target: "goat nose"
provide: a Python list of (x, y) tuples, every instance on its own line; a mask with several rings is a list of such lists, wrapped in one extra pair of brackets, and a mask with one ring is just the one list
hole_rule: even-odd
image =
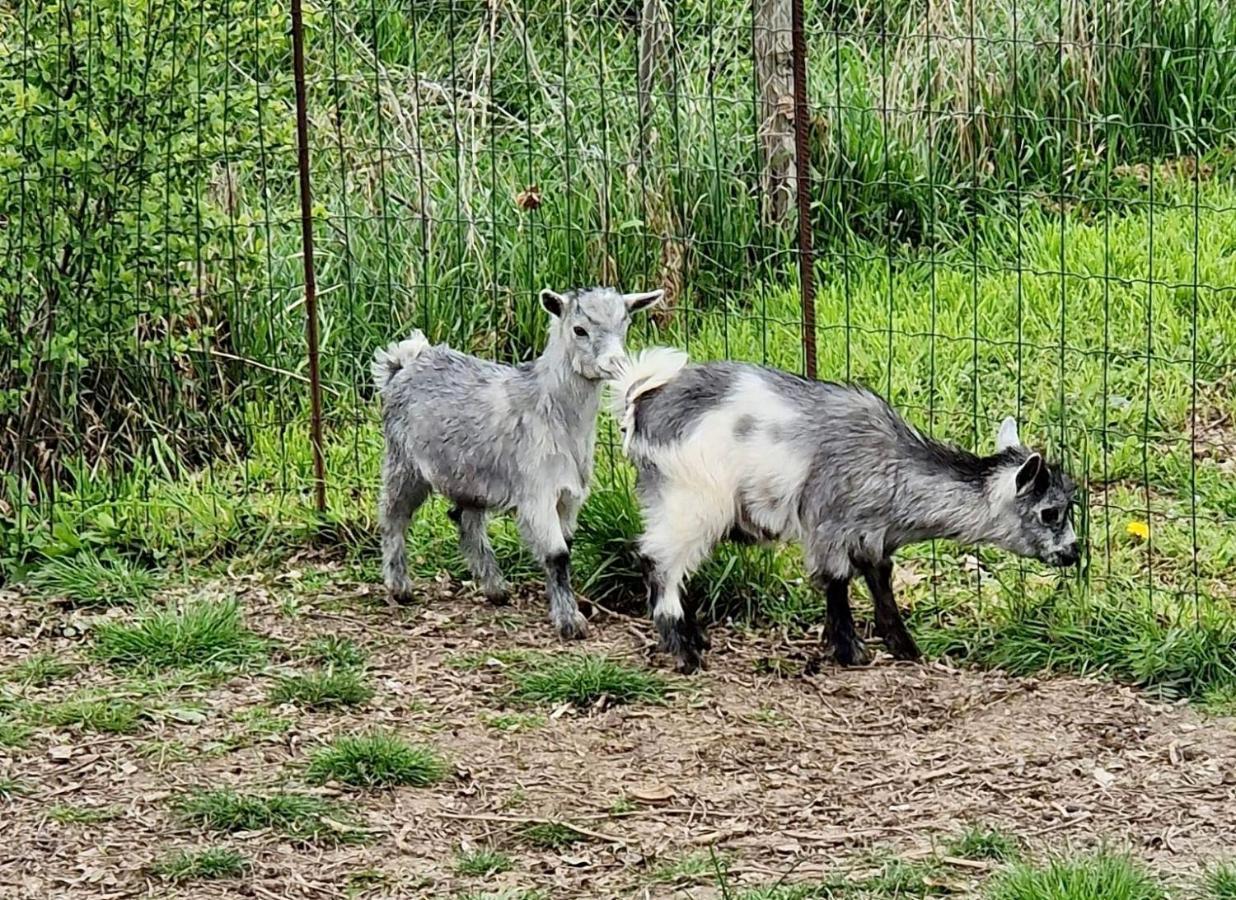
[(1080, 560), (1080, 547), (1075, 543), (1065, 549), (1062, 554), (1062, 561), (1064, 565), (1069, 566), (1078, 564)]

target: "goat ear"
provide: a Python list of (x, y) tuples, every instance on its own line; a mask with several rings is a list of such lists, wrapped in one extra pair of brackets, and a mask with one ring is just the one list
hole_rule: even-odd
[(567, 298), (547, 288), (542, 290), (540, 294), (540, 301), (545, 310), (555, 317), (561, 317), (567, 306)]
[(1015, 478), (1016, 492), (1019, 497), (1032, 491), (1041, 492), (1047, 488), (1047, 472), (1042, 456), (1035, 452), (1024, 462), (1017, 472)]
[(636, 293), (624, 294), (623, 299), (626, 305), (628, 313), (631, 313), (649, 308), (659, 303), (662, 299), (664, 295), (664, 290), (656, 290), (652, 291)]
[(1011, 415), (1003, 420), (998, 430), (996, 438), (996, 452), (1001, 453), (1006, 450), (1020, 445), (1017, 422)]

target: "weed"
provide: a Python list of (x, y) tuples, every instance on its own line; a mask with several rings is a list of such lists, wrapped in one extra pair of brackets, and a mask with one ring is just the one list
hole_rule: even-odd
[(312, 709), (326, 709), (363, 704), (373, 697), (373, 690), (367, 683), (362, 673), (350, 668), (328, 668), (301, 673), (294, 673), (280, 677), (270, 694), (271, 701), (278, 704), (289, 703)]
[(630, 667), (607, 658), (584, 654), (565, 654), (541, 659), (523, 668), (516, 668), (509, 673), (516, 686), (511, 696), (519, 702), (545, 704), (572, 703), (581, 708), (593, 704), (603, 697), (614, 703), (663, 702), (668, 689), (666, 681), (659, 675)]
[(170, 668), (200, 665), (231, 665), (248, 661), (263, 648), (260, 640), (244, 626), (237, 600), (191, 602), (180, 608), (170, 605), (164, 608), (144, 610), (127, 622), (109, 622), (101, 624), (95, 629), (93, 653), (101, 660), (119, 666), (150, 666), (156, 668)]
[(455, 868), (456, 874), (467, 877), (487, 877), (506, 872), (513, 868), (514, 862), (507, 854), (488, 848), (484, 848), (460, 854), (456, 857)]
[(311, 755), (307, 775), (310, 781), (319, 784), (332, 781), (358, 787), (387, 787), (399, 785), (426, 786), (441, 780), (447, 772), (447, 766), (431, 748), (409, 744), (393, 733), (379, 731), (343, 736)]
[(284, 792), (265, 794), (239, 792), (233, 789), (213, 789), (194, 792), (183, 798), (178, 805), (179, 812), (189, 821), (215, 831), (234, 832), (273, 829), (298, 840), (353, 839), (359, 836), (358, 830), (350, 826), (347, 815), (336, 806), (316, 796)]
[(653, 874), (654, 881), (663, 882), (673, 882), (717, 877), (719, 872), (724, 876), (728, 861), (726, 857), (715, 853), (701, 851), (693, 853), (658, 867)]
[(164, 858), (153, 865), (152, 870), (155, 874), (169, 881), (176, 883), (197, 880), (209, 880), (240, 877), (249, 871), (251, 864), (243, 854), (228, 848), (211, 847), (198, 850), (180, 850)]

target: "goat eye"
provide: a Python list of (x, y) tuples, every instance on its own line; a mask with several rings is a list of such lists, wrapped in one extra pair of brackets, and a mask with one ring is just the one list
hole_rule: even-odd
[(1041, 511), (1041, 520), (1046, 525), (1055, 525), (1059, 520), (1060, 514), (1059, 510), (1052, 508), (1048, 508)]
[(574, 334), (580, 337), (587, 337), (588, 333), (583, 327), (579, 326), (574, 326)]

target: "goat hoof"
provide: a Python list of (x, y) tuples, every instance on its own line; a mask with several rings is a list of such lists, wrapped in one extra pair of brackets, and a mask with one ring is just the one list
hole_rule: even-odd
[(485, 598), (488, 603), (493, 606), (506, 606), (510, 604), (511, 600), (509, 591), (504, 590), (485, 594)]
[(916, 661), (921, 659), (921, 653), (912, 637), (908, 634), (899, 634), (884, 638), (885, 647), (895, 659), (905, 661)]
[(702, 666), (700, 657), (698, 653), (692, 652), (678, 656), (676, 660), (675, 668), (678, 673), (682, 675), (690, 675), (698, 671)]
[(387, 599), (388, 606), (393, 609), (411, 605), (414, 600), (413, 593), (409, 590), (392, 590), (388, 592)]
[(588, 635), (588, 628), (587, 621), (581, 613), (575, 612), (571, 617), (554, 623), (562, 640), (585, 639)]
[(846, 666), (863, 666), (868, 664), (871, 659), (870, 655), (862, 641), (856, 637), (851, 640), (839, 643), (834, 647), (834, 658), (839, 665)]

